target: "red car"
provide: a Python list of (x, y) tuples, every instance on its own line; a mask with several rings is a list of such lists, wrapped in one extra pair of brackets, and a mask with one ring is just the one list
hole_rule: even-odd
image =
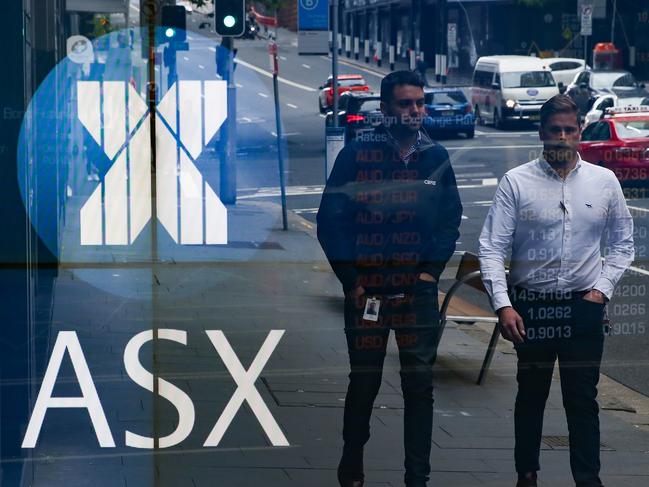
[[(369, 87), (363, 77), (358, 74), (349, 74), (345, 75), (338, 75), (338, 91), (339, 95), (344, 92), (349, 91), (369, 91)], [(324, 113), (333, 108), (333, 90), (332, 86), (333, 78), (331, 75), (324, 84), (318, 88), (320, 89), (318, 104), (320, 113)]]
[(607, 109), (606, 115), (598, 121), (587, 126), (582, 132), (580, 146), (580, 154), (584, 160), (612, 169), (621, 182), (639, 181), (649, 181), (649, 107), (645, 106), (638, 107), (615, 107)]

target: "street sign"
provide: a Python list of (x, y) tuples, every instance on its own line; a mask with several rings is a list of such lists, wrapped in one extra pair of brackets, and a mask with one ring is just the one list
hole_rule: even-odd
[(326, 127), (325, 131), (326, 143), (325, 172), (325, 180), (328, 179), (337, 156), (344, 146), (345, 142), (345, 128), (339, 127)]
[(278, 74), (278, 51), (277, 44), (271, 39), (268, 44), (269, 60), (269, 64), (272, 72), (274, 76)]
[(94, 61), (94, 52), (92, 42), (87, 37), (79, 35), (73, 35), (68, 38), (66, 44), (67, 49), (66, 49), (68, 58), (73, 62), (78, 64), (91, 63)]
[(329, 54), (329, 8), (327, 0), (298, 0), (298, 54)]
[(457, 24), (455, 23), (448, 23), (447, 28), (447, 39), (448, 47), (453, 49), (457, 47)]
[(592, 27), (593, 9), (592, 5), (581, 5), (581, 36), (588, 36), (592, 35)]

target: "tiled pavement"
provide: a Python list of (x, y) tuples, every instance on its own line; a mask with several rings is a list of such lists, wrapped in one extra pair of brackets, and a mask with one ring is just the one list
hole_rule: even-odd
[[(46, 360), (59, 330), (76, 331), (98, 391), (117, 448), (99, 448), (86, 410), (48, 410), (38, 444), (27, 465), (21, 486), (73, 487), (156, 486), (274, 486), (329, 487), (336, 485), (335, 472), (341, 446), (342, 405), (346, 388), (347, 356), (343, 332), (341, 292), (308, 223), (292, 215), (289, 232), (279, 231), (278, 210), (275, 206), (241, 201), (231, 212), (247, 226), (266, 227), (266, 245), (218, 250), (192, 262), (171, 261), (132, 268), (122, 265), (61, 269), (53, 287), (52, 314), (40, 360)], [(474, 385), (490, 331), (476, 326), (449, 324), (443, 337), (436, 366), (435, 417), (431, 485), (448, 487), (513, 485), (513, 417), (515, 357), (509, 344), (501, 343), (485, 385)], [(237, 387), (204, 331), (222, 329), (245, 368), (249, 366), (270, 330), (286, 330), (255, 386), (291, 444), (286, 447), (272, 447), (248, 405), (241, 407), (217, 448), (201, 446)], [(157, 452), (125, 447), (125, 430), (144, 435), (169, 435), (179, 422), (176, 410), (166, 399), (157, 398), (131, 381), (125, 371), (122, 354), (127, 343), (136, 333), (154, 328), (187, 330), (187, 346), (165, 340), (143, 346), (138, 358), (146, 370), (155, 370), (190, 396), (196, 408), (196, 422), (190, 436), (179, 445)], [(377, 400), (365, 462), (368, 487), (403, 485), (402, 405), (396, 348), (392, 342), (386, 360), (382, 388)], [(649, 430), (649, 408), (636, 413), (602, 412), (603, 478), (608, 487), (644, 487), (649, 485)], [(544, 445), (542, 455), (542, 486), (571, 486), (567, 448)], [(563, 436), (568, 435), (556, 380), (548, 403), (544, 435)], [(67, 360), (59, 376), (54, 395), (79, 395), (79, 389)], [(622, 400), (617, 384), (607, 385), (603, 403)], [(449, 280), (454, 273), (452, 263), (442, 277)]]

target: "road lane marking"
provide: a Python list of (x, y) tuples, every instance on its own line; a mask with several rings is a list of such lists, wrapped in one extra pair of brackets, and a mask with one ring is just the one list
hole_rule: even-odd
[(638, 211), (646, 213), (649, 213), (649, 209), (639, 207), (628, 205), (627, 206), (628, 208), (632, 210)]
[(216, 52), (216, 48), (212, 46), (209, 46), (208, 49), (213, 52)]
[(481, 135), (486, 135), (509, 136), (514, 136), (523, 135), (534, 136), (534, 137), (538, 136), (538, 132), (502, 132), (494, 130), (495, 131), (486, 131), (476, 130), (474, 134)]
[(189, 58), (187, 56), (183, 56), (183, 58), (185, 61), (189, 61)]
[(488, 145), (484, 146), (448, 146), (444, 147), (449, 151), (460, 150), (470, 150), (474, 149), (483, 150), (491, 150), (506, 149), (523, 148), (521, 149), (530, 148), (540, 149), (544, 146), (540, 145)]
[(310, 66), (306, 64), (302, 64), (301, 66), (307, 69), (311, 69), (311, 68)]
[(468, 173), (462, 173), (458, 171), (455, 172), (456, 177), (461, 178), (483, 178), (487, 176), (493, 176), (493, 172)]
[(458, 164), (454, 166), (456, 170), (470, 168), (479, 168), (484, 167), (487, 165), (483, 163), (470, 163), (468, 164)]
[(319, 114), (320, 117), (325, 118), (326, 118), (326, 115), (324, 114)]
[[(241, 188), (238, 192), (244, 192), (251, 191), (254, 193), (239, 195), (238, 198), (243, 199), (251, 199), (280, 196), (280, 187), (263, 187), (261, 188)], [(313, 195), (322, 194), (325, 186), (319, 185), (306, 185), (302, 186), (286, 186), (286, 194), (290, 196)], [(499, 179), (495, 178), (487, 178), (481, 180), (481, 184), (469, 185), (458, 185), (458, 188), (483, 188), (497, 185)], [(284, 134), (287, 136), (290, 135), (300, 134), (297, 132)], [(270, 132), (275, 138), (277, 133)]]
[(204, 69), (204, 66), (200, 64), (198, 64), (198, 68), (200, 69)]
[(484, 200), (484, 201), (464, 202), (462, 203), (464, 208), (465, 207), (474, 207), (481, 206), (479, 207), (491, 206), (493, 202), (490, 200)]
[(284, 56), (280, 56), (282, 55), (279, 56), (280, 60), (283, 60), (284, 61), (288, 59)]
[(268, 95), (264, 93), (260, 92), (258, 92), (258, 95), (265, 98), (268, 98)]
[[(385, 73), (377, 72), (379, 71), (374, 71), (370, 69), (364, 68), (355, 64), (347, 62), (339, 58), (338, 59), (339, 64), (343, 64), (349, 66), (362, 71), (373, 75), (382, 79), (383, 78), (385, 77)], [(329, 56), (322, 56), (320, 57), (326, 60), (331, 61), (331, 57)]]
[[(286, 195), (289, 196), (314, 195), (322, 194), (324, 190), (324, 186), (318, 185), (316, 186), (290, 186), (286, 187)], [(250, 199), (270, 197), (276, 197), (281, 195), (280, 188), (278, 187), (267, 187), (258, 189), (252, 188), (251, 189), (257, 192), (250, 194), (237, 196), (238, 199)]]
[(492, 187), (497, 185), (497, 181), (493, 183), (485, 183), (485, 179), (484, 181), (483, 179), (482, 184), (477, 184), (457, 185), (458, 190), (459, 189), (474, 189), (479, 188)]
[(292, 108), (296, 109), (299, 107), (295, 105), (290, 103), (286, 103), (287, 105), (288, 106)]
[(629, 266), (628, 269), (637, 273), (647, 276), (649, 276), (649, 271), (648, 271), (644, 269), (633, 266)]
[[(283, 133), (283, 137), (293, 136), (298, 135), (301, 133), (299, 132), (285, 132), (287, 133)], [(277, 137), (277, 133), (274, 131), (272, 131), (270, 132), (273, 137)]]
[(235, 83), (235, 86), (238, 88), (244, 88), (242, 87), (244, 86), (239, 83)]
[[(294, 82), (278, 76), (278, 81), (288, 85), (305, 91), (312, 92), (318, 91), (314, 88)], [(234, 61), (235, 62), (255, 71), (267, 77), (272, 78), (273, 74), (252, 64), (246, 62), (240, 59)]]

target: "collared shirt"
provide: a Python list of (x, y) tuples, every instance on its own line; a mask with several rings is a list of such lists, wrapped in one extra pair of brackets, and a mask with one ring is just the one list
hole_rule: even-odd
[(417, 136), (415, 141), (409, 148), (407, 152), (403, 156), (401, 153), (401, 148), (399, 143), (397, 139), (391, 134), (389, 130), (386, 131), (388, 138), (388, 143), (395, 148), (399, 156), (406, 166), (408, 165), (412, 156), (418, 149), (421, 143), (422, 137), (421, 131), (417, 131)]
[[(544, 158), (536, 159), (507, 172), (501, 180), (480, 236), (480, 262), (483, 282), (495, 309), (510, 305), (505, 272), (505, 259), (511, 247), (510, 285), (537, 291), (579, 291), (596, 288), (610, 299), (615, 286), (634, 258), (633, 233), (633, 222), (619, 183), (612, 171), (586, 162), (579, 157), (576, 166), (563, 180)], [(600, 251), (602, 240), (606, 245), (606, 257), (603, 265)]]

